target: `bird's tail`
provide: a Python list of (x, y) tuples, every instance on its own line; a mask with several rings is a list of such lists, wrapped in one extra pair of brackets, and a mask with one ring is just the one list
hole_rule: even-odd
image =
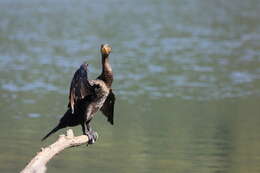
[(60, 125), (58, 125), (53, 129), (45, 136), (40, 140), (43, 141), (44, 140), (57, 131), (63, 127), (60, 127)]

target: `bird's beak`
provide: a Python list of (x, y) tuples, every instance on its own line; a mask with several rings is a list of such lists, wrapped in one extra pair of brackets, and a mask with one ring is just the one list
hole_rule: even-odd
[(111, 46), (110, 46), (107, 44), (102, 44), (101, 47), (101, 53), (107, 55), (109, 55), (112, 50)]

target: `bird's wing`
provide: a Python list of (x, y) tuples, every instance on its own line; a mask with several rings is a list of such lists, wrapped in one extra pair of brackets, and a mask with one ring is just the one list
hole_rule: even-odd
[(82, 64), (80, 68), (76, 71), (71, 82), (70, 90), (69, 95), (69, 102), (68, 107), (72, 109), (72, 113), (74, 113), (74, 110), (75, 106), (79, 100), (83, 99), (87, 96), (91, 95), (95, 92), (94, 91), (88, 80), (87, 68), (88, 64)]
[(101, 110), (102, 113), (106, 116), (108, 121), (113, 125), (114, 108), (115, 100), (116, 100), (115, 97), (114, 93), (112, 91), (112, 89), (111, 89), (108, 96), (107, 97), (103, 105), (100, 110)]

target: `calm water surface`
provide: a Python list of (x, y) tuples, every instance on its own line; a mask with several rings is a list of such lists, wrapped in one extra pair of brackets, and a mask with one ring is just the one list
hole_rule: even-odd
[[(92, 124), (100, 136), (96, 144), (89, 147), (84, 146), (67, 150), (56, 157), (48, 165), (48, 172), (109, 172), (114, 173), (131, 172), (226, 173), (260, 173), (260, 26), (259, 21), (260, 3), (256, 0), (241, 1), (237, 0), (224, 1), (202, 0), (142, 0), (122, 1), (116, 0), (78, 1), (66, 0), (37, 0), (0, 0), (0, 140), (0, 172), (19, 172), (32, 157), (42, 146), (46, 146), (57, 139), (58, 134), (53, 135), (45, 143), (40, 142), (41, 137), (53, 127), (66, 109), (69, 83), (75, 70), (86, 60), (90, 65), (90, 78), (96, 77), (100, 72), (100, 62), (99, 47), (101, 43), (109, 43), (113, 48), (111, 60), (115, 76), (114, 88), (117, 98), (115, 113), (115, 126), (110, 126), (99, 112)], [(80, 126), (73, 129), (77, 135), (81, 134)]]

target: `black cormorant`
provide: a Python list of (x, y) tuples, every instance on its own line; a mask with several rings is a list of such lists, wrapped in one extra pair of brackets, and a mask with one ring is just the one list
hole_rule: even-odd
[(89, 139), (89, 143), (91, 144), (95, 142), (97, 138), (97, 133), (92, 130), (90, 126), (90, 122), (94, 116), (97, 111), (100, 110), (106, 116), (108, 121), (113, 125), (113, 118), (114, 110), (115, 96), (111, 88), (113, 80), (113, 76), (112, 69), (109, 62), (109, 55), (112, 49), (108, 44), (101, 45), (102, 65), (102, 73), (94, 80), (88, 80), (88, 76), (87, 71), (88, 64), (83, 63), (80, 67), (75, 73), (71, 83), (69, 95), (69, 100), (68, 109), (60, 120), (58, 125), (44, 137), (41, 139), (43, 140), (60, 129), (70, 126), (82, 125), (83, 134), (87, 135)]

